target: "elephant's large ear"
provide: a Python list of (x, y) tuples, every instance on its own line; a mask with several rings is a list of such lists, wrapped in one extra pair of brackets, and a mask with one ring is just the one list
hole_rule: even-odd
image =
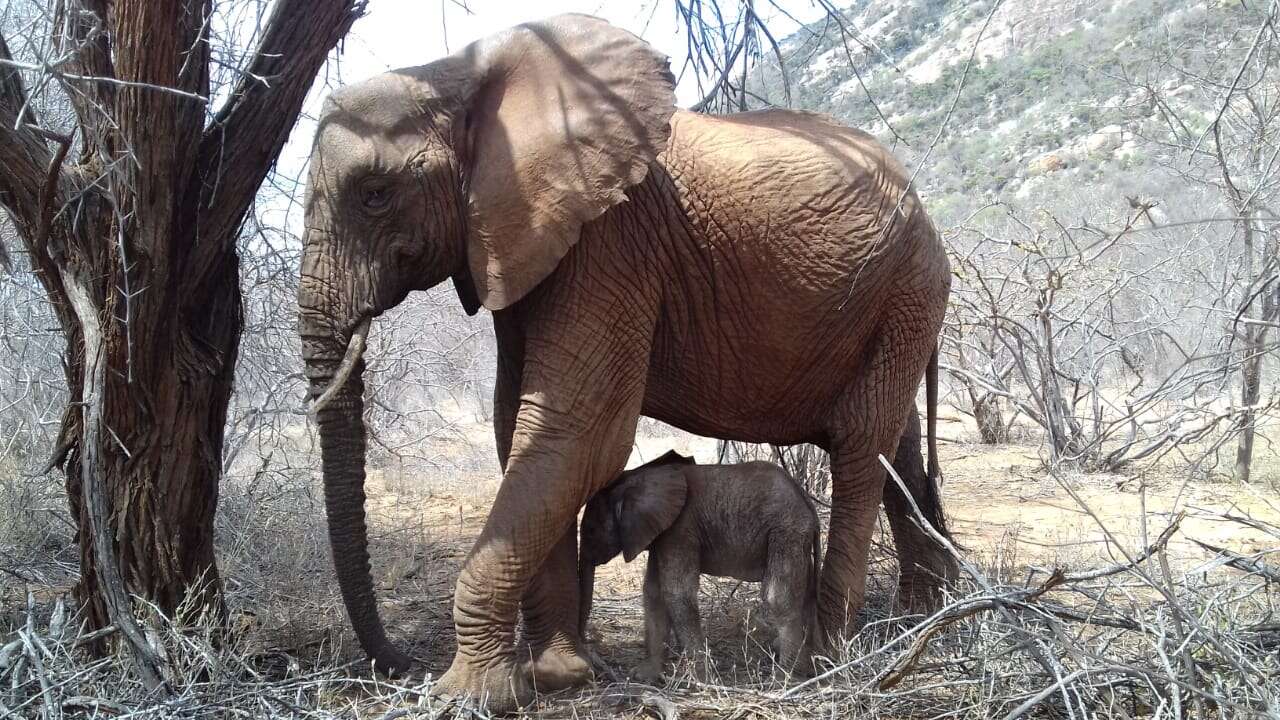
[(579, 238), (581, 226), (625, 199), (624, 191), (644, 179), (651, 162), (665, 146), (674, 109), (674, 82), (666, 57), (634, 35), (592, 16), (569, 14), (518, 26), (476, 43), (462, 51), (479, 75), (467, 112), (469, 212), (467, 256), (476, 293), (482, 305), (494, 311), (515, 303), (544, 279)]
[(651, 470), (629, 479), (625, 488), (619, 488), (619, 499), (616, 506), (618, 527), (625, 561), (630, 562), (662, 533), (674, 523), (684, 506), (687, 494), (687, 484), (681, 465), (669, 465)]

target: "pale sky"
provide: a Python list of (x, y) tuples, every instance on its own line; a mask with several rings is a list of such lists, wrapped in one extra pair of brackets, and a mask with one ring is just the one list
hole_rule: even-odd
[[(289, 176), (304, 165), (314, 133), (313, 118), (323, 99), (334, 86), (351, 83), (390, 69), (424, 64), (457, 50), (471, 42), (509, 26), (565, 12), (580, 12), (599, 16), (642, 37), (671, 58), (672, 69), (679, 79), (687, 50), (674, 0), (370, 0), (367, 15), (355, 23), (336, 62), (323, 72), (304, 110), (304, 117), (295, 128), (279, 161), (282, 176)], [(779, 40), (800, 28), (787, 15), (807, 24), (821, 17), (824, 12), (814, 0), (757, 0), (756, 10)], [(701, 96), (691, 71), (686, 71), (677, 88), (677, 102), (684, 107), (696, 102)], [(725, 12), (737, 12), (737, 0), (720, 0)], [(268, 216), (266, 220), (278, 222), (281, 218)], [(291, 212), (289, 220), (296, 222), (295, 212)], [(725, 19), (733, 23), (737, 16)]]
[[(368, 14), (353, 26), (342, 60), (344, 81), (351, 82), (389, 69), (425, 63), (456, 50), (471, 42), (509, 26), (565, 12), (579, 12), (595, 15), (639, 35), (672, 58), (673, 71), (678, 74), (686, 52), (674, 0), (464, 0), (375, 0), (370, 0)], [(757, 0), (757, 11), (779, 40), (799, 28), (785, 16), (790, 15), (802, 22), (812, 22), (824, 13), (814, 0)], [(686, 105), (698, 100), (697, 88), (687, 81), (680, 87), (679, 102)], [(726, 12), (737, 12), (738, 0), (720, 0)], [(733, 23), (737, 16), (729, 16), (725, 21)]]

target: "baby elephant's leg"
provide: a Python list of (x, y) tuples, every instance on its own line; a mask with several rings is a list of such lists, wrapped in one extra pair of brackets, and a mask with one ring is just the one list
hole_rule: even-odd
[(670, 626), (670, 622), (663, 597), (658, 570), (659, 565), (658, 558), (651, 554), (647, 561), (643, 592), (643, 603), (645, 622), (645, 640), (648, 657), (635, 673), (636, 679), (649, 683), (657, 683), (661, 681), (665, 662), (666, 648), (666, 640)]
[(815, 579), (811, 578), (813, 563), (810, 549), (806, 541), (787, 540), (771, 544), (762, 592), (766, 611), (776, 633), (774, 644), (779, 666), (784, 672), (806, 674), (810, 673), (808, 654), (810, 623), (806, 621), (814, 611)]
[(706, 639), (701, 626), (698, 604), (698, 594), (700, 575), (696, 557), (688, 558), (672, 554), (662, 555), (659, 571), (662, 593), (674, 632), (683, 652), (695, 661), (695, 674), (701, 679), (706, 679), (708, 666)]

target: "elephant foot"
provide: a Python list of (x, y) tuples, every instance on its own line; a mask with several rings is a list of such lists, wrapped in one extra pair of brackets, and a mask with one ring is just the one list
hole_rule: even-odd
[(897, 605), (901, 612), (908, 615), (927, 615), (940, 605), (941, 593), (936, 583), (928, 582), (918, 579), (913, 580), (903, 576), (898, 585)]
[(953, 559), (942, 557), (929, 566), (918, 566), (900, 573), (898, 585), (897, 604), (904, 611), (910, 614), (928, 614), (940, 607), (944, 599), (943, 587), (956, 579), (958, 569)]
[(632, 671), (631, 676), (635, 681), (646, 684), (659, 686), (664, 683), (663, 670), (663, 663), (660, 661), (655, 662), (651, 661), (646, 661)]
[(552, 692), (585, 684), (593, 678), (593, 671), (590, 659), (573, 647), (566, 647), (557, 644), (544, 648), (530, 661), (528, 671), (538, 692)]
[(488, 664), (481, 664), (456, 654), (450, 668), (434, 685), (432, 694), (442, 699), (462, 705), (486, 708), (491, 714), (498, 715), (514, 712), (532, 703), (536, 696), (536, 692), (526, 669), (507, 658)]
[(860, 630), (862, 623), (859, 613), (861, 606), (861, 602), (857, 605), (849, 605), (838, 609), (832, 608), (819, 610), (819, 635), (815, 640), (814, 647), (816, 651), (834, 657), (839, 650), (844, 647), (845, 640), (856, 634)]

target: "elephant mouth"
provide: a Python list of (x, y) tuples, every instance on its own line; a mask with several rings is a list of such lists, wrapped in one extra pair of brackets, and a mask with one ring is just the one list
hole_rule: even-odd
[(342, 360), (326, 388), (312, 404), (308, 410), (309, 415), (314, 418), (322, 411), (345, 386), (352, 372), (362, 356), (365, 349), (372, 318), (367, 315), (357, 323), (350, 337)]

